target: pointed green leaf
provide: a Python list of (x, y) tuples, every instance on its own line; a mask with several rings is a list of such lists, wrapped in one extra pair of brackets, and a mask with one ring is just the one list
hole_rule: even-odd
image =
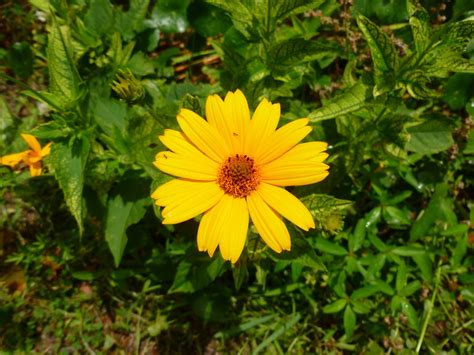
[(372, 86), (367, 78), (363, 78), (354, 85), (345, 90), (343, 93), (337, 96), (326, 103), (325, 103), (323, 107), (309, 114), (308, 118), (313, 122), (318, 122), (334, 118), (352, 112), (356, 111), (365, 106), (367, 101), (372, 97), (373, 86)]
[(392, 41), (382, 29), (363, 15), (358, 15), (356, 18), (358, 25), (367, 41), (368, 45), (370, 49), (374, 66), (375, 76), (381, 75), (383, 73), (397, 70), (398, 66), (398, 54)]
[(345, 308), (343, 319), (344, 328), (347, 338), (351, 338), (355, 329), (356, 323), (357, 320), (356, 315), (352, 309), (349, 305)]
[(270, 62), (267, 64), (276, 70), (284, 71), (289, 67), (298, 63), (311, 61), (329, 56), (336, 56), (339, 52), (339, 48), (333, 44), (321, 41), (309, 41), (302, 39), (291, 39), (279, 43), (270, 48), (269, 55)]
[(69, 143), (65, 142), (63, 143), (57, 142), (52, 145), (49, 161), (60, 186), (63, 191), (67, 206), (76, 220), (81, 235), (83, 231), (83, 222), (84, 216), (82, 196), (85, 168), (90, 148), (89, 140), (85, 136), (81, 138), (73, 137)]
[(97, 36), (101, 36), (108, 33), (112, 28), (114, 24), (114, 9), (112, 5), (109, 0), (90, 0), (88, 11), (86, 13), (84, 18), (84, 22), (88, 30), (97, 35)]
[(271, 10), (272, 16), (276, 22), (277, 21), (282, 20), (296, 14), (315, 9), (325, 2), (322, 0), (267, 0)]
[(69, 27), (65, 26), (59, 26), (57, 22), (53, 21), (48, 38), (48, 44), (46, 52), (48, 61), (49, 75), (49, 91), (51, 95), (56, 97), (59, 102), (62, 109), (67, 110), (80, 98), (80, 78), (73, 59), (71, 37)]
[(105, 239), (114, 258), (115, 266), (119, 265), (123, 255), (127, 241), (126, 231), (129, 226), (138, 222), (143, 218), (149, 205), (151, 205), (151, 199), (149, 196), (149, 182), (134, 172), (130, 172), (125, 174), (123, 179), (113, 190), (107, 204), (107, 214), (105, 224)]
[(409, 14), (409, 21), (412, 31), (416, 49), (418, 58), (420, 57), (428, 47), (430, 44), (431, 39), (431, 35), (430, 18), (428, 12), (419, 4), (418, 0), (408, 0), (407, 5), (408, 10)]
[(322, 238), (316, 238), (315, 248), (325, 253), (334, 255), (343, 256), (347, 255), (348, 253), (346, 249), (341, 246), (330, 241)]
[(323, 307), (323, 313), (336, 313), (341, 311), (345, 307), (347, 303), (346, 299), (339, 299), (334, 302), (326, 305), (326, 306)]

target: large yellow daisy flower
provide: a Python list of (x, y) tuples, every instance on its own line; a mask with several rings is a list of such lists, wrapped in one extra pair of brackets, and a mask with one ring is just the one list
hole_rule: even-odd
[(204, 213), (200, 223), (197, 238), (198, 250), (207, 252), (212, 257), (218, 245), (223, 258), (235, 263), (241, 254), (245, 244), (250, 216), (257, 231), (269, 247), (277, 252), (291, 249), (290, 235), (281, 217), (282, 216), (304, 230), (315, 227), (311, 214), (301, 201), (281, 187), (312, 184), (323, 180), (328, 174), (328, 166), (322, 162), (327, 158), (327, 143), (321, 142), (298, 143), (311, 131), (307, 119), (298, 119), (277, 129), (280, 116), (280, 105), (271, 103), (265, 99), (259, 104), (251, 119), (247, 101), (241, 91), (227, 93), (224, 101), (217, 95), (209, 96), (206, 103), (206, 113), (207, 121), (188, 109), (182, 109), (176, 118), (183, 132), (167, 129), (159, 139), (171, 151), (159, 152), (154, 163), (161, 171), (179, 177), (158, 187), (151, 197), (162, 207), (163, 224), (174, 224), (182, 222)]

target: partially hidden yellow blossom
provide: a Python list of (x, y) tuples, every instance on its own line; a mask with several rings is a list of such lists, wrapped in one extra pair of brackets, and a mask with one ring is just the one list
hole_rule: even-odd
[(21, 134), (22, 138), (26, 141), (28, 145), (31, 149), (23, 152), (11, 154), (6, 156), (0, 157), (0, 164), (9, 166), (13, 168), (22, 163), (29, 167), (30, 172), (31, 176), (37, 176), (41, 175), (42, 169), (42, 164), (41, 160), (50, 153), (50, 147), (52, 143), (48, 143), (45, 147), (41, 148), (41, 146), (37, 139), (33, 136), (28, 134)]
[(176, 118), (182, 131), (167, 129), (159, 139), (169, 150), (157, 154), (154, 164), (162, 171), (178, 178), (157, 187), (152, 196), (158, 206), (162, 206), (163, 224), (173, 224), (182, 222), (204, 213), (199, 226), (197, 238), (198, 250), (207, 252), (212, 257), (218, 245), (223, 258), (235, 263), (241, 254), (245, 244), (250, 217), (257, 231), (269, 247), (277, 253), (291, 248), (290, 236), (281, 216), (306, 231), (315, 227), (312, 215), (302, 202), (282, 187), (287, 186), (305, 185), (322, 181), (328, 174), (328, 166), (322, 162), (328, 157), (326, 142), (299, 142), (311, 132), (307, 118), (295, 120), (277, 129), (280, 116), (280, 105), (271, 103), (265, 99), (260, 103), (251, 117), (246, 99), (242, 92), (238, 90), (227, 94), (224, 101), (217, 95), (209, 96), (206, 103), (206, 120), (188, 109), (182, 109)]

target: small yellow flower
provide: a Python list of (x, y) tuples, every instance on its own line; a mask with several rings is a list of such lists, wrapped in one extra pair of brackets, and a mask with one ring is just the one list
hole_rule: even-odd
[(48, 143), (45, 147), (41, 148), (41, 146), (37, 139), (33, 136), (28, 134), (21, 134), (22, 137), (27, 143), (31, 149), (23, 152), (11, 154), (6, 156), (0, 157), (0, 164), (9, 166), (13, 168), (22, 162), (24, 164), (29, 167), (31, 176), (37, 176), (41, 175), (42, 167), (41, 160), (50, 153), (50, 147), (52, 143)]
[(257, 231), (269, 247), (277, 252), (291, 249), (290, 235), (281, 217), (282, 216), (305, 231), (315, 227), (311, 214), (301, 201), (281, 187), (312, 184), (323, 180), (328, 174), (328, 166), (322, 162), (327, 158), (325, 142), (299, 143), (311, 130), (308, 119), (298, 119), (277, 129), (280, 116), (280, 105), (271, 103), (265, 99), (259, 104), (251, 119), (246, 99), (241, 91), (227, 93), (224, 101), (217, 95), (209, 96), (206, 103), (206, 120), (190, 110), (182, 109), (176, 118), (183, 132), (168, 129), (159, 138), (170, 151), (157, 153), (155, 164), (161, 171), (179, 177), (158, 187), (152, 196), (158, 206), (162, 206), (163, 224), (173, 224), (182, 222), (204, 213), (199, 226), (197, 238), (198, 250), (207, 252), (212, 257), (218, 245), (223, 258), (235, 263), (240, 256), (245, 244), (250, 216)]

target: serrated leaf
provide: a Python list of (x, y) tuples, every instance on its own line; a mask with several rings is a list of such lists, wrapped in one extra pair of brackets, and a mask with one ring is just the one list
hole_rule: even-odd
[(84, 23), (89, 31), (96, 34), (97, 36), (101, 36), (108, 33), (112, 28), (114, 24), (114, 9), (112, 5), (109, 0), (91, 0), (89, 4), (89, 8), (84, 17)]
[(474, 20), (463, 20), (465, 21), (460, 21), (453, 24), (449, 26), (447, 35), (443, 38), (445, 43), (449, 45), (454, 45), (462, 50), (471, 42), (474, 37)]
[(116, 31), (120, 31), (123, 37), (128, 41), (134, 39), (134, 34), (142, 31), (144, 27), (144, 20), (146, 16), (147, 10), (151, 0), (130, 0), (129, 10), (126, 12), (118, 12), (115, 17), (115, 25), (114, 27)]
[(271, 10), (271, 17), (276, 21), (282, 20), (290, 16), (307, 11), (312, 10), (318, 7), (325, 2), (322, 0), (313, 1), (304, 0), (267, 0)]
[(309, 41), (302, 39), (291, 39), (278, 43), (269, 49), (269, 54), (270, 62), (267, 64), (276, 70), (284, 71), (290, 66), (301, 63), (323, 58), (329, 56), (336, 56), (339, 52), (339, 48), (333, 44), (321, 41)]
[(65, 26), (59, 26), (57, 22), (53, 21), (48, 38), (48, 45), (46, 51), (48, 61), (49, 75), (49, 91), (52, 96), (56, 97), (59, 106), (65, 110), (69, 109), (78, 99), (80, 95), (80, 78), (73, 59), (70, 31), (69, 27)]
[(417, 53), (417, 57), (421, 57), (430, 44), (431, 40), (431, 35), (430, 18), (428, 13), (425, 8), (421, 6), (417, 0), (408, 0), (407, 5), (409, 16), (409, 21), (412, 31), (416, 49)]
[(105, 239), (114, 258), (114, 262), (116, 267), (120, 264), (127, 242), (127, 238), (126, 231), (128, 227), (140, 221), (144, 216), (149, 205), (151, 205), (151, 199), (149, 196), (148, 181), (140, 176), (134, 171), (129, 171), (124, 176), (122, 180), (112, 191), (107, 204), (107, 214), (105, 222)]
[(49, 160), (54, 172), (54, 174), (64, 194), (65, 200), (68, 207), (75, 219), (78, 225), (81, 236), (83, 232), (83, 219), (84, 219), (82, 195), (84, 180), (84, 172), (90, 148), (90, 144), (88, 138), (84, 136), (82, 138), (76, 137), (72, 138), (71, 141), (62, 143), (56, 141), (52, 146)]
[(318, 122), (334, 118), (352, 112), (356, 111), (365, 106), (367, 101), (372, 98), (373, 87), (367, 78), (364, 78), (356, 82), (356, 84), (348, 88), (341, 94), (325, 103), (323, 107), (309, 114), (308, 117), (312, 122)]
[(398, 54), (392, 41), (382, 29), (363, 15), (358, 15), (356, 18), (358, 25), (367, 41), (368, 45), (370, 49), (374, 66), (374, 70), (376, 78), (384, 73), (396, 71), (398, 68)]

